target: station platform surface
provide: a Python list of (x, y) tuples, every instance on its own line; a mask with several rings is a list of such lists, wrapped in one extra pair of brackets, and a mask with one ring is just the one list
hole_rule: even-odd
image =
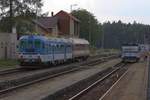
[(103, 99), (104, 100), (146, 100), (147, 98), (148, 81), (148, 72), (149, 66), (149, 62), (148, 60), (146, 61), (140, 61), (137, 63), (132, 64), (129, 68), (127, 74), (125, 74), (125, 76), (113, 87)]

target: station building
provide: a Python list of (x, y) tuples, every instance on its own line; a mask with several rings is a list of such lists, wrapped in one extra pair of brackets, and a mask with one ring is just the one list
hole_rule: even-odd
[(36, 19), (38, 20), (33, 20), (34, 25), (35, 24), (37, 31), (37, 33), (41, 33), (45, 35), (56, 36), (56, 37), (60, 36), (67, 37), (77, 37), (79, 36), (80, 26), (79, 27), (80, 21), (69, 13), (66, 12), (62, 10), (60, 11), (54, 15), (52, 11), (51, 16), (52, 17), (43, 17)]
[(0, 59), (15, 59), (17, 55), (16, 53), (17, 49), (17, 34), (13, 33), (0, 33)]

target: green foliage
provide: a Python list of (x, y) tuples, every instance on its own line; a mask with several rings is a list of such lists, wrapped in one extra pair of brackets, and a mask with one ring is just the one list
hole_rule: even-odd
[(78, 9), (80, 10), (76, 10), (72, 11), (72, 15), (79, 19), (81, 21), (80, 24), (80, 36), (78, 37), (83, 38), (84, 38), (88, 40), (89, 40), (90, 44), (93, 46), (95, 46), (100, 45), (100, 41), (102, 30), (101, 24), (99, 23), (93, 14), (84, 9)]
[(104, 47), (107, 48), (117, 48), (119, 49), (123, 43), (144, 43), (144, 39), (146, 34), (150, 33), (150, 26), (148, 25), (139, 24), (135, 22), (132, 24), (128, 23), (128, 24), (123, 23), (120, 21), (116, 22), (114, 22), (112, 23), (108, 22), (103, 24), (103, 28), (104, 40)]
[(17, 33), (23, 33), (29, 31), (33, 31), (34, 29), (32, 24), (31, 21), (34, 17), (34, 20), (37, 16), (41, 16), (42, 15), (41, 12), (41, 8), (43, 5), (42, 0), (1, 0), (0, 3), (0, 31), (7, 32), (11, 32), (12, 25), (17, 27)]
[[(10, 16), (10, 13), (14, 14), (13, 15), (13, 16), (17, 16), (22, 15), (29, 16), (33, 13), (36, 13), (37, 11), (40, 12), (41, 10), (40, 8), (43, 6), (42, 1), (43, 0), (1, 0), (0, 3), (0, 7), (1, 17), (8, 16), (6, 17)], [(11, 12), (10, 11), (10, 7), (12, 3), (12, 12)]]
[(113, 23), (108, 22), (103, 24), (100, 24), (94, 16), (94, 15), (84, 9), (78, 9), (80, 10), (76, 10), (72, 11), (72, 15), (73, 15), (79, 19), (81, 21), (80, 26), (80, 38), (84, 38), (88, 40), (90, 40), (89, 41), (92, 47), (93, 46), (98, 48), (102, 47), (102, 43), (105, 49), (111, 49), (116, 48), (114, 49), (119, 49), (123, 43), (144, 43), (144, 37), (150, 33), (150, 25), (145, 25), (134, 22), (133, 24), (127, 23), (129, 24), (122, 23), (121, 21), (115, 22), (111, 22)]
[(17, 60), (13, 60), (9, 59), (8, 60), (4, 59), (1, 59), (0, 62), (0, 69), (3, 68), (7, 68), (11, 67), (9, 68), (16, 67), (17, 64), (18, 66), (18, 64)]

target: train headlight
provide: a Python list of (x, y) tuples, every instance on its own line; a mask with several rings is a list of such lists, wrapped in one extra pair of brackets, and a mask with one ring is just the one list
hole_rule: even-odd
[(20, 59), (23, 59), (23, 55), (22, 56), (21, 54)]
[(23, 56), (20, 52), (19, 57), (19, 59), (23, 59)]
[(22, 61), (23, 61), (23, 55), (21, 55), (17, 58), (20, 58), (17, 60)]

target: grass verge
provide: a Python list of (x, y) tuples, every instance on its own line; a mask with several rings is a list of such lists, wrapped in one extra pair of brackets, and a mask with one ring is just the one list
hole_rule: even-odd
[(4, 59), (0, 59), (0, 69), (9, 68), (15, 68), (16, 66), (17, 64), (18, 66), (18, 61), (17, 60), (7, 59), (8, 60)]

